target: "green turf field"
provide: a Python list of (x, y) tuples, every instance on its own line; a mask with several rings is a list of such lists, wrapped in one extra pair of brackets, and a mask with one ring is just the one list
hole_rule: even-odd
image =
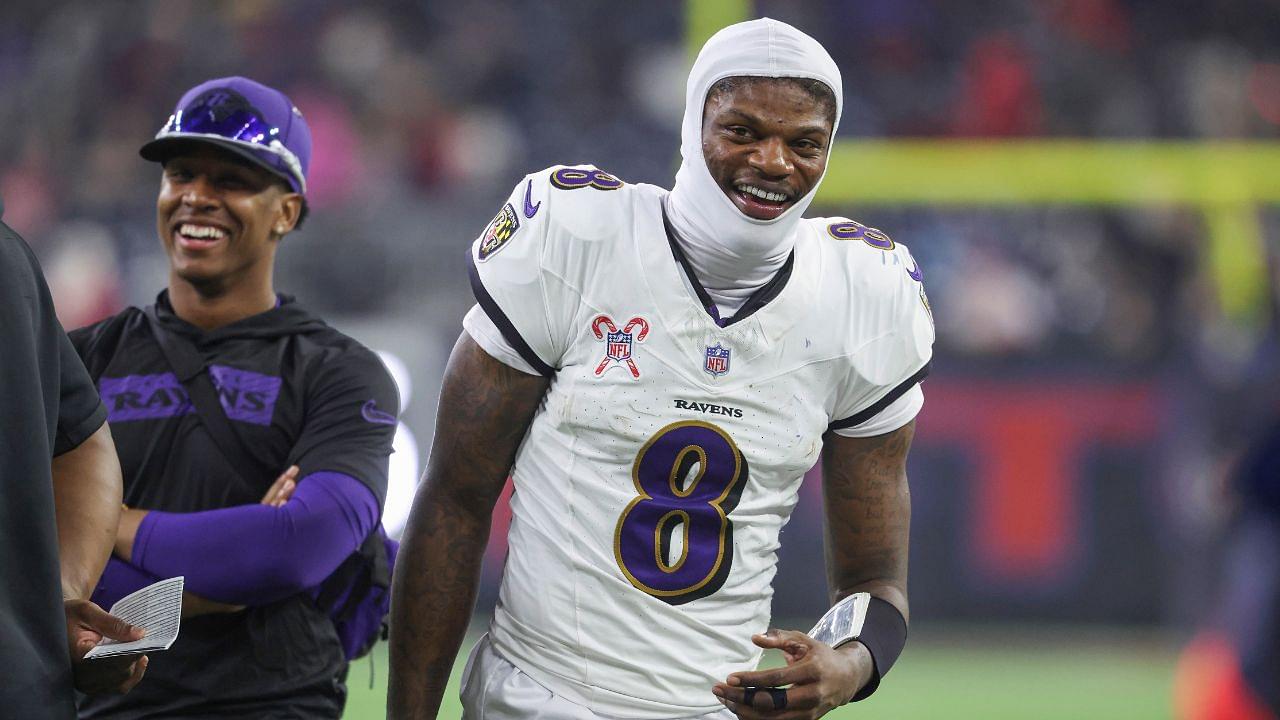
[[(919, 632), (880, 691), (868, 701), (839, 709), (826, 717), (835, 719), (948, 720), (1164, 720), (1173, 716), (1170, 701), (1176, 645), (1160, 638), (1086, 629), (1023, 630)], [(349, 678), (350, 698), (345, 716), (348, 720), (383, 718), (388, 666), (385, 643), (380, 643), (375, 659), (374, 690), (369, 689), (369, 658), (353, 664)], [(460, 718), (457, 683), (465, 657), (457, 663), (440, 719)], [(469, 638), (464, 648), (469, 649), (475, 638)]]

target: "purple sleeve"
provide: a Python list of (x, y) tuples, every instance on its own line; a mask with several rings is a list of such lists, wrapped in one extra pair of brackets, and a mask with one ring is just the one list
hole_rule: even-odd
[(280, 509), (264, 505), (249, 505), (192, 513), (150, 512), (139, 525), (132, 550), (132, 563), (161, 577), (185, 575), (185, 588), (194, 594), (220, 602), (242, 605), (261, 605), (278, 600), (321, 583), (359, 546), (378, 521), (378, 503), (371, 489), (348, 474), (319, 471), (303, 477), (289, 501)]
[(124, 597), (133, 592), (156, 582), (161, 579), (113, 555), (109, 560), (91, 598), (92, 601), (101, 607), (109, 610), (112, 605)]

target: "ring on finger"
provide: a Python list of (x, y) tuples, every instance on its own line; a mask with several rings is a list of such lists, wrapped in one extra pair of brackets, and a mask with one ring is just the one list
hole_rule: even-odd
[(781, 710), (786, 708), (788, 704), (787, 688), (770, 687), (748, 686), (744, 688), (744, 694), (743, 703), (748, 706), (754, 707), (754, 700), (756, 693), (762, 690), (767, 691), (770, 697), (774, 710)]

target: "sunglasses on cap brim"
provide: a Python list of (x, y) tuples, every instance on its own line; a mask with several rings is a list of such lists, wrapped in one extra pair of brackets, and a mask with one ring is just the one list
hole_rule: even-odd
[(277, 168), (296, 182), (299, 192), (305, 193), (305, 180), (300, 159), (279, 140), (280, 130), (266, 122), (256, 110), (246, 104), (229, 108), (228, 95), (224, 93), (211, 93), (198, 98), (186, 107), (175, 112), (154, 139), (204, 139), (230, 144), (250, 150), (266, 152), (278, 159), (284, 166)]

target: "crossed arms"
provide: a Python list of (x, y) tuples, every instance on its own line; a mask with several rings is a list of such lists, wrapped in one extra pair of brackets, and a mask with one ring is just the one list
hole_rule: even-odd
[[(357, 479), (341, 473), (317, 472), (299, 480), (300, 469), (294, 465), (277, 478), (260, 503), (187, 513), (168, 513), (126, 508), (114, 538), (115, 552), (96, 598), (106, 602), (163, 577), (186, 575), (183, 616), (236, 611), (247, 605), (262, 605), (316, 586), (359, 546), (378, 521), (378, 504), (372, 492)], [(245, 548), (254, 548), (246, 557)]]

